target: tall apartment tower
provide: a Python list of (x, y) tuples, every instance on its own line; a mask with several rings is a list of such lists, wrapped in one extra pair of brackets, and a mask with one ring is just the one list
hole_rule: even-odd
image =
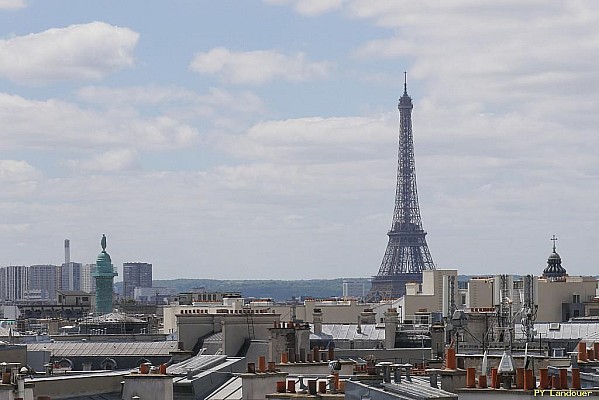
[(372, 286), (366, 298), (370, 301), (378, 301), (384, 298), (399, 298), (405, 294), (405, 283), (410, 282), (422, 282), (422, 271), (436, 269), (425, 238), (426, 234), (422, 226), (417, 191), (411, 114), (413, 107), (412, 100), (407, 91), (407, 78), (404, 82), (404, 92), (398, 103), (400, 123), (397, 178), (394, 213), (391, 228), (387, 233), (389, 240), (378, 274), (372, 279)]
[(39, 300), (46, 301), (53, 301), (57, 299), (56, 290), (59, 289), (61, 267), (54, 265), (45, 265), (31, 265), (28, 269), (28, 286), (29, 298), (39, 292)]
[(113, 296), (113, 291), (114, 277), (118, 275), (113, 266), (110, 255), (106, 251), (106, 237), (104, 234), (101, 240), (102, 251), (98, 256), (96, 262), (96, 268), (92, 275), (95, 279), (96, 283), (96, 313), (100, 315), (107, 314), (112, 312)]
[(58, 284), (58, 289), (69, 291), (84, 291), (92, 294), (95, 290), (95, 281), (92, 276), (95, 264), (84, 264), (71, 261), (70, 244), (70, 240), (65, 238), (64, 245), (65, 261), (59, 269), (59, 274), (60, 278)]
[(82, 277), (82, 263), (71, 262), (70, 245), (70, 240), (65, 238), (64, 245), (65, 260), (59, 271), (60, 279), (58, 285), (58, 289), (62, 290), (73, 291), (83, 290), (81, 285)]
[(128, 262), (123, 264), (123, 294), (125, 298), (133, 299), (134, 295), (134, 289), (137, 287), (144, 288), (148, 288), (152, 287), (152, 264), (141, 262)]
[(95, 293), (96, 290), (95, 281), (93, 274), (96, 268), (96, 264), (83, 264), (81, 271), (81, 290), (88, 293)]
[(82, 263), (70, 262), (62, 264), (60, 273), (61, 277), (60, 284), (60, 290), (75, 291), (82, 290), (81, 285)]
[(14, 301), (23, 300), (27, 291), (28, 277), (28, 268), (25, 266), (9, 266), (0, 268), (0, 296), (3, 300), (10, 301)]

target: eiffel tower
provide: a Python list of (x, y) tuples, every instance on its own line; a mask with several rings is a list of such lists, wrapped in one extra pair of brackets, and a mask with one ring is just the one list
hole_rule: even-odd
[(413, 108), (412, 100), (407, 93), (407, 73), (404, 73), (404, 92), (398, 104), (400, 122), (398, 160), (397, 179), (394, 214), (391, 229), (387, 234), (389, 238), (388, 244), (378, 273), (372, 280), (372, 286), (366, 297), (366, 301), (377, 301), (388, 298), (400, 298), (405, 292), (405, 283), (410, 282), (422, 282), (422, 271), (435, 268), (426, 240), (426, 232), (423, 230), (418, 201), (415, 168), (411, 113)]

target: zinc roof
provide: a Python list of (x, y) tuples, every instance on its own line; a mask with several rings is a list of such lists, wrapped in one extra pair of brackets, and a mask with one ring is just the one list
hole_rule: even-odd
[(239, 377), (231, 377), (226, 383), (221, 386), (206, 398), (206, 400), (242, 400), (242, 379)]
[[(561, 323), (541, 323), (535, 324), (533, 329), (537, 331), (537, 339), (540, 334), (542, 339), (571, 340), (581, 340), (579, 339), (590, 340), (599, 337), (599, 323), (589, 323), (563, 322)], [(516, 339), (525, 337), (519, 324), (515, 326)]]
[(163, 341), (161, 342), (59, 342), (27, 343), (27, 351), (50, 351), (53, 357), (101, 356), (168, 356), (170, 352), (177, 349), (177, 341)]
[[(360, 333), (358, 330), (358, 324), (322, 324), (322, 334), (317, 334), (311, 333), (310, 339), (322, 339), (345, 340), (362, 340), (381, 341), (385, 339), (385, 330), (377, 327), (375, 324), (362, 324)], [(311, 325), (312, 330), (313, 332), (313, 325)]]
[(167, 369), (167, 374), (180, 375), (187, 375), (188, 371), (194, 374), (201, 371), (204, 371), (222, 363), (228, 358), (224, 355), (204, 355), (200, 354), (176, 364), (170, 365)]

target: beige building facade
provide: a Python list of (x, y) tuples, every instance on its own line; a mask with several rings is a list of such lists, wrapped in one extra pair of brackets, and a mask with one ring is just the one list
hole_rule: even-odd
[(386, 302), (382, 302), (373, 308), (376, 315), (376, 321), (380, 323), (384, 321), (384, 314), (390, 307), (397, 309), (398, 315), (399, 323), (404, 323), (427, 324), (431, 322), (431, 314), (435, 314), (439, 316), (447, 316), (450, 312), (452, 300), (459, 309), (459, 296), (457, 274), (458, 271), (454, 269), (439, 269), (423, 271), (423, 280), (422, 284), (416, 282), (406, 283), (406, 293), (402, 298), (392, 301)]
[[(589, 276), (566, 276), (558, 280), (541, 277), (533, 277), (533, 292), (534, 303), (538, 306), (536, 318), (536, 322), (560, 322), (585, 315), (589, 308), (587, 304), (594, 302), (597, 294), (597, 279)], [(500, 275), (492, 277), (476, 277), (469, 280), (466, 292), (466, 309), (474, 310), (495, 307), (500, 301), (498, 290)], [(524, 292), (521, 277), (513, 276), (508, 276), (509, 288), (507, 295), (511, 301), (514, 312), (518, 312), (522, 306)]]

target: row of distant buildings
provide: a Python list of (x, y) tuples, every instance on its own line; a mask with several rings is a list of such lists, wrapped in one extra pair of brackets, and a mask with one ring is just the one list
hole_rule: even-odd
[(0, 267), (0, 300), (9, 301), (55, 301), (57, 297), (57, 291), (63, 290), (76, 291), (83, 291), (89, 293), (95, 292), (95, 283), (92, 276), (96, 264), (84, 264), (71, 262), (60, 265), (34, 265), (28, 266), (16, 265)]
[[(70, 261), (70, 241), (65, 239), (65, 261), (62, 265), (44, 264), (26, 266), (22, 265), (15, 265), (0, 267), (0, 301), (9, 302), (52, 302), (57, 300), (57, 291), (80, 291), (88, 293), (95, 293), (96, 286), (93, 274), (97, 265), (92, 263), (86, 264)], [(125, 262), (123, 266), (123, 291), (122, 296), (127, 299), (133, 299), (135, 295), (135, 289), (143, 293), (152, 287), (152, 264), (143, 262)]]

